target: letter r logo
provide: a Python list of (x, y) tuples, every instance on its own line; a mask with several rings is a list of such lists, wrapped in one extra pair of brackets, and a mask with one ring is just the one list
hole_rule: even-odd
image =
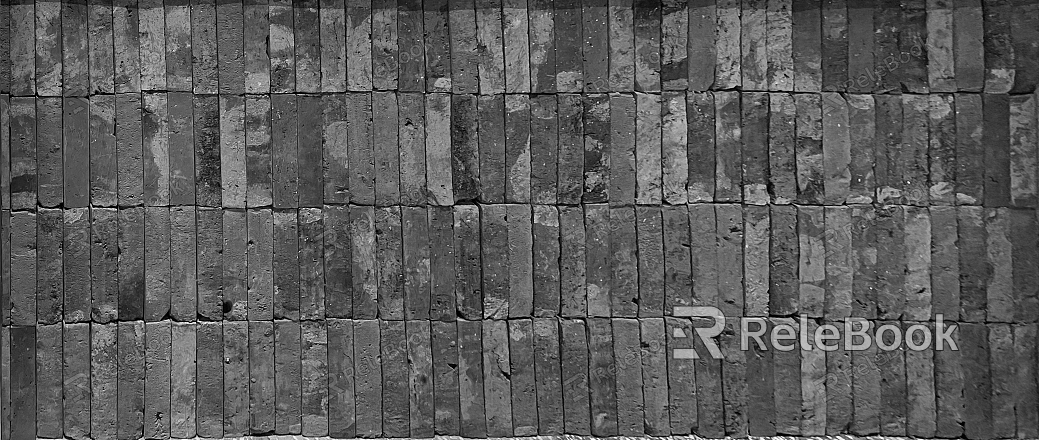
[[(720, 350), (713, 338), (721, 333), (725, 326), (725, 318), (719, 308), (708, 306), (680, 306), (674, 308), (674, 316), (679, 317), (689, 317), (708, 318), (713, 319), (714, 323), (711, 327), (700, 328), (702, 327), (693, 328), (695, 332), (710, 354), (713, 359), (721, 359), (722, 357)], [(698, 359), (699, 357), (694, 349), (675, 349), (673, 355), (674, 359)], [(680, 329), (676, 329), (674, 337), (687, 337)]]

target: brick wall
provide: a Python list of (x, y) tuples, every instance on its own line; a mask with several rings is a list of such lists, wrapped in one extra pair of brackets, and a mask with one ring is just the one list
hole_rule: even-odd
[[(982, 439), (1039, 437), (1037, 322), (1039, 318), (1039, 156), (1036, 84), (1039, 80), (1039, 3), (1035, 0), (688, 0), (268, 0), (190, 0), (43, 1), (3, 0), (0, 6), (0, 278), (2, 286), (2, 439), (216, 438), (276, 434), (347, 437), (592, 435), (815, 436), (840, 434)], [(802, 332), (859, 318), (904, 329), (952, 322), (958, 349), (781, 350), (774, 344), (743, 351), (738, 317), (760, 318), (769, 329), (803, 320)], [(724, 357), (712, 360), (695, 330), (712, 324), (679, 312), (689, 306), (714, 306), (729, 319), (716, 341)], [(674, 351), (693, 348), (700, 359), (675, 358)]]

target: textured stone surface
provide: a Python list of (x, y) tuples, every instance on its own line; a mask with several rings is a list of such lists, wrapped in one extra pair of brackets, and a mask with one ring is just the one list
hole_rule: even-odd
[(821, 51), (822, 43), (820, 9), (814, 7), (811, 2), (804, 0), (792, 0), (792, 13), (791, 17), (794, 91), (801, 92), (819, 92), (822, 84), (822, 64)]
[(435, 391), (434, 360), (432, 355), (431, 334), (431, 324), (427, 321), (415, 320), (406, 322), (408, 371), (409, 383), (409, 399), (410, 435), (414, 437), (427, 437), (434, 435), (435, 421)]
[(857, 251), (852, 248), (852, 209), (848, 207), (826, 207), (824, 214), (825, 229), (823, 236), (825, 251), (825, 289), (824, 316), (828, 319), (841, 320), (851, 316), (853, 309), (854, 262)]
[[(302, 425), (301, 434), (308, 436), (320, 436), (327, 435), (329, 423), (327, 406), (328, 398), (328, 360), (327, 347), (328, 343), (327, 330), (323, 321), (311, 321), (302, 323), (301, 336), (302, 415)], [(225, 374), (225, 387), (228, 378)]]
[(458, 380), (458, 388), (460, 407), (460, 435), (467, 437), (487, 437), (487, 428), (485, 398), (485, 383), (483, 366), (482, 333), (482, 323), (478, 321), (457, 320), (457, 346), (458, 360), (457, 364)]
[(796, 284), (799, 270), (794, 261), (799, 261), (799, 241), (797, 233), (797, 212), (793, 206), (772, 206), (770, 214), (771, 227), (770, 248), (769, 289), (769, 312), (774, 315), (787, 315), (795, 313), (799, 310), (800, 298), (799, 291)]
[(984, 206), (999, 207), (1009, 206), (1011, 201), (1011, 176), (1010, 167), (1011, 161), (1009, 135), (1009, 99), (1008, 95), (986, 94), (982, 98), (984, 112), (982, 117), (983, 133), (981, 140), (984, 147), (983, 162), (985, 171), (984, 188)]
[[(250, 411), (249, 426), (250, 433), (272, 433), (275, 428), (275, 360), (274, 331), (273, 322), (251, 321), (249, 325), (249, 376), (250, 380), (249, 395), (249, 407)], [(337, 432), (333, 427), (332, 432)]]
[(687, 152), (689, 160), (687, 186), (688, 201), (692, 203), (713, 201), (716, 187), (715, 114), (714, 96), (710, 93), (687, 93), (687, 126), (688, 130), (687, 139), (693, 141), (688, 144)]
[(587, 95), (583, 102), (583, 111), (585, 115), (583, 129), (584, 139), (583, 143), (584, 147), (584, 180), (582, 200), (585, 203), (601, 203), (609, 200), (610, 177), (610, 160), (612, 152), (611, 112), (609, 96), (603, 94)]
[(960, 350), (935, 350), (934, 362), (936, 411), (936, 427), (935, 436), (948, 437), (962, 435), (964, 431), (966, 397), (965, 390), (969, 384), (965, 381), (968, 372), (964, 367), (966, 347), (959, 345), (963, 340), (963, 331), (953, 332), (951, 340), (956, 343)]
[(665, 316), (666, 348), (668, 379), (668, 389), (670, 420), (670, 431), (672, 435), (686, 435), (698, 431), (698, 418), (699, 414), (697, 405), (695, 363), (692, 359), (680, 358), (676, 354), (678, 349), (692, 349), (694, 344), (692, 338), (692, 322), (683, 319)]
[(742, 188), (741, 183), (741, 167), (742, 163), (740, 129), (739, 95), (734, 92), (714, 92), (715, 116), (715, 182), (714, 201), (721, 202), (737, 202), (741, 201)]
[(532, 262), (534, 270), (533, 279), (533, 304), (535, 316), (554, 316), (560, 309), (560, 270), (559, 257), (560, 247), (559, 236), (560, 230), (559, 215), (556, 207), (543, 205), (534, 205), (532, 232), (533, 237)]
[[(249, 432), (250, 407), (249, 402), (250, 383), (249, 370), (249, 330), (248, 323), (243, 321), (223, 322), (223, 436), (243, 435)], [(148, 387), (146, 382), (146, 392)]]
[[(802, 412), (803, 416), (801, 426), (801, 435), (820, 435), (824, 433), (827, 422), (827, 412), (828, 406), (826, 388), (826, 379), (827, 373), (825, 352), (815, 349), (806, 351), (802, 350), (801, 365), (801, 380)], [(799, 337), (803, 335), (814, 335), (818, 329), (818, 323), (811, 321), (805, 322), (804, 318), (801, 318), (796, 331)]]
[[(749, 349), (746, 353), (747, 369), (748, 409), (748, 431), (750, 435), (771, 436), (777, 434), (777, 412), (775, 396), (776, 387), (775, 380), (775, 352), (771, 347), (751, 341)], [(767, 321), (761, 320), (758, 325), (768, 326)]]
[[(60, 164), (61, 160), (62, 145), (61, 136), (62, 100), (58, 98), (41, 98), (36, 101), (36, 156), (37, 166), (36, 175), (38, 204), (44, 207), (55, 207), (61, 204), (63, 184), (63, 168)], [(118, 119), (117, 134), (125, 130), (132, 134), (131, 124), (140, 124), (140, 117), (120, 117)], [(133, 154), (125, 154), (127, 163), (133, 163)], [(131, 111), (118, 116), (132, 115)], [(117, 142), (117, 146), (122, 146), (123, 142)], [(121, 105), (116, 108), (122, 110)], [(128, 179), (132, 184), (133, 180)]]
[(356, 436), (361, 437), (376, 437), (381, 436), (382, 430), (383, 397), (382, 393), (383, 383), (380, 354), (381, 347), (380, 321), (372, 320), (355, 320), (353, 324), (353, 361), (355, 406)]
[[(801, 358), (799, 350), (778, 350), (769, 338), (762, 338), (772, 356), (774, 397), (773, 401), (774, 413), (774, 428), (776, 434), (785, 435), (796, 435), (801, 433), (802, 403), (802, 387)], [(789, 318), (771, 318), (762, 325), (773, 328), (780, 325), (793, 325), (793, 320)], [(768, 379), (762, 379), (767, 383)]]
[[(35, 409), (37, 421), (36, 435), (50, 437), (61, 437), (63, 420), (61, 359), (62, 339), (62, 326), (52, 325), (37, 325), (35, 339), (35, 373), (36, 378)], [(119, 414), (119, 425), (116, 432), (123, 438), (131, 436), (134, 423), (130, 417), (123, 417)], [(125, 404), (129, 416), (133, 414), (131, 399), (124, 399), (124, 388), (132, 394), (130, 388), (121, 386), (124, 382), (120, 381), (118, 401)], [(127, 343), (127, 353), (131, 358), (134, 352)], [(123, 371), (123, 362), (119, 362), (119, 369)], [(126, 374), (127, 379), (131, 378), (132, 374)], [(129, 385), (130, 380), (124, 381)], [(120, 361), (126, 358), (121, 357)]]
[[(427, 44), (425, 48), (425, 69), (426, 73), (425, 92), (445, 92), (450, 91), (452, 87), (450, 66), (451, 54), (450, 50), (451, 42), (448, 29), (449, 25), (449, 2), (445, 0), (435, 0), (423, 5), (424, 14), (423, 21), (423, 27)], [(349, 58), (349, 49), (349, 45), (347, 55)]]
[(430, 224), (430, 270), (432, 295), (430, 313), (431, 319), (442, 320), (454, 320), (456, 315), (455, 280), (455, 274), (451, 271), (455, 267), (453, 223), (453, 213), (451, 209), (446, 207), (430, 207), (428, 213)]
[(62, 321), (62, 301), (64, 294), (64, 288), (61, 276), (63, 268), (62, 247), (62, 236), (63, 218), (60, 211), (49, 209), (40, 209), (37, 214), (36, 237), (37, 275), (35, 282), (36, 322), (40, 324), (52, 324)]
[(662, 220), (660, 208), (656, 207), (638, 207), (635, 212), (636, 220), (638, 274), (638, 317), (661, 317), (666, 299), (665, 294), (665, 265), (664, 260)]
[(381, 388), (374, 390), (376, 399), (381, 394), (382, 402), (380, 415), (375, 419), (382, 418), (382, 434), (391, 437), (402, 437), (407, 435), (409, 431), (409, 416), (407, 368), (407, 341), (404, 321), (385, 321), (380, 321), (381, 354), (379, 360), (382, 365)]
[(587, 416), (590, 412), (589, 377), (589, 348), (587, 336), (587, 326), (584, 320), (569, 319), (560, 321), (560, 351), (563, 417), (566, 434), (579, 435), (589, 435), (591, 431), (591, 422)]
[(559, 207), (559, 224), (560, 244), (559, 248), (560, 296), (561, 315), (567, 317), (582, 317), (587, 315), (586, 246), (586, 232), (582, 213), (579, 208), (569, 207)]
[(662, 208), (663, 222), (664, 268), (664, 285), (665, 293), (664, 316), (673, 316), (675, 307), (688, 306), (692, 304), (693, 283), (691, 250), (692, 242), (688, 211), (685, 205)]
[(757, 205), (764, 205), (770, 202), (770, 198), (767, 192), (768, 158), (768, 113), (770, 109), (769, 94), (754, 92), (741, 95), (741, 106), (742, 174), (742, 181), (743, 199), (746, 204)]
[(509, 321), (508, 328), (510, 361), (511, 387), (511, 403), (513, 410), (513, 433), (519, 436), (538, 432), (538, 417), (537, 382), (533, 326), (533, 322), (527, 319)]
[(170, 321), (148, 322), (145, 328), (145, 345), (146, 349), (145, 368), (145, 398), (144, 411), (145, 417), (144, 436), (151, 438), (167, 438), (171, 433), (171, 383), (172, 329)]
[(930, 161), (928, 179), (931, 204), (938, 205), (953, 204), (957, 185), (957, 177), (956, 138), (957, 130), (954, 110), (955, 106), (954, 95), (945, 94), (929, 96), (929, 139), (928, 156)]
[[(29, 438), (35, 436), (38, 409), (37, 402), (37, 373), (35, 367), (37, 332), (36, 327), (9, 327), (10, 367), (10, 420), (21, 422), (11, 427), (10, 435), (14, 438), (19, 437)], [(116, 414), (114, 410), (116, 401), (116, 371), (114, 347), (115, 336), (113, 324), (105, 326), (106, 331), (103, 336), (99, 335), (94, 339), (99, 342), (108, 344), (96, 349), (91, 356), (95, 361), (91, 363), (91, 368), (97, 368), (97, 375), (91, 370), (91, 403), (108, 404), (107, 408), (101, 408), (91, 414), (91, 432), (112, 436), (116, 435)]]
[[(872, 435), (955, 438), (1036, 437), (1037, 216), (1036, 4), (1027, 0), (827, 0), (664, 0), (357, 0), (192, 0), (37, 3), (0, 0), (0, 277), (3, 437), (166, 438), (296, 435), (344, 437), (701, 435)], [(764, 338), (765, 347), (742, 350), (738, 317), (761, 318), (771, 328), (802, 327), (789, 336), (815, 349), (782, 351), (783, 341)], [(825, 351), (812, 333), (826, 325), (868, 324), (881, 346)], [(718, 306), (727, 317), (722, 334), (711, 337), (713, 320), (690, 306)], [(941, 319), (962, 351), (949, 350), (945, 336), (921, 337)], [(718, 343), (725, 357), (709, 356)]]
[(811, 317), (820, 317), (824, 314), (825, 298), (825, 288), (827, 284), (825, 265), (826, 261), (825, 238), (825, 212), (822, 207), (805, 206), (797, 208), (797, 225), (799, 257), (798, 273), (799, 279), (799, 292), (798, 297), (799, 311)]
[(754, 0), (741, 3), (742, 10), (740, 15), (741, 21), (741, 50), (742, 58), (740, 64), (742, 75), (742, 86), (753, 91), (767, 88), (766, 77), (768, 69), (767, 56), (767, 0)]
[[(102, 323), (108, 323), (118, 319), (118, 215), (116, 209), (92, 209), (90, 230), (91, 244), (91, 301), (92, 321)], [(184, 275), (177, 278), (178, 272), (174, 270), (174, 280), (184, 282), (176, 284), (182, 301), (176, 302), (180, 307), (171, 311), (171, 316), (187, 320), (195, 318), (195, 290), (194, 255), (188, 256), (181, 254), (176, 262), (183, 263), (186, 258), (190, 258), (190, 266), (183, 264), (180, 268), (190, 267), (190, 271), (180, 272)], [(17, 260), (12, 258), (12, 273), (31, 274), (37, 270), (34, 264), (32, 267), (16, 264)], [(18, 233), (19, 222), (24, 220), (16, 213), (12, 213), (12, 234)], [(190, 233), (191, 243), (190, 251), (194, 252), (195, 225), (191, 224), (191, 230), (178, 231), (186, 234)], [(17, 303), (12, 310), (12, 323), (17, 324)], [(13, 235), (12, 243), (16, 252), (23, 255)], [(13, 298), (17, 301), (17, 290), (12, 290)]]
[[(247, 186), (246, 203), (248, 207), (267, 206), (272, 204), (271, 149), (271, 133), (270, 124), (271, 110), (269, 98), (263, 96), (246, 98), (246, 174)], [(159, 161), (156, 161), (161, 175), (163, 169)], [(161, 177), (158, 182), (161, 188)]]
[[(85, 323), (66, 324), (63, 330), (61, 370), (62, 376), (62, 396), (63, 431), (69, 438), (82, 439), (89, 437), (91, 416), (90, 381), (90, 372), (92, 360), (90, 347), (91, 337), (89, 324)], [(3, 333), (4, 351), (4, 384), (10, 387), (10, 356), (11, 344), (9, 330), (5, 328)], [(163, 393), (155, 382), (156, 389), (155, 396), (160, 399), (165, 396), (161, 403), (169, 408), (169, 391)], [(10, 404), (10, 388), (6, 388), (3, 398), (5, 403)], [(145, 436), (158, 430), (149, 430), (153, 425), (149, 423), (144, 426)], [(146, 399), (143, 414), (149, 414), (150, 405)], [(169, 376), (167, 367), (163, 378), (168, 385)], [(153, 348), (158, 349), (163, 345), (155, 343)], [(5, 416), (9, 415), (11, 410), (7, 409)], [(170, 333), (166, 332), (167, 340)], [(168, 408), (164, 413), (168, 415)], [(147, 400), (150, 396), (144, 395)], [(168, 343), (164, 346), (169, 347)]]
[(216, 437), (222, 436), (223, 420), (223, 342), (222, 327), (219, 322), (200, 322), (196, 328), (196, 391), (197, 435), (202, 436)]
[(486, 407), (486, 416), (487, 432), (489, 436), (510, 436), (513, 432), (511, 384), (511, 366), (507, 322), (502, 320), (489, 320), (482, 323), (483, 370)]
[(402, 237), (401, 212), (398, 206), (383, 208), (377, 208), (376, 213), (375, 229), (377, 246), (376, 258), (378, 262), (378, 300), (379, 316), (384, 319), (400, 320), (404, 319), (404, 278), (402, 270)]
[[(356, 433), (355, 402), (355, 379), (354, 326), (352, 320), (342, 319), (331, 319), (327, 321), (328, 343), (328, 428), (329, 436), (353, 437)], [(249, 392), (252, 393), (252, 385)], [(250, 358), (250, 369), (252, 364)]]
[(614, 357), (616, 362), (618, 435), (644, 435), (644, 423), (641, 415), (638, 410), (643, 399), (641, 347), (639, 334), (640, 330), (638, 321), (631, 319), (614, 319), (613, 324)]
[(616, 377), (613, 331), (609, 318), (591, 318), (587, 321), (588, 333), (589, 363), (588, 367), (591, 416), (591, 430), (593, 435), (600, 436), (618, 435), (617, 414)]
[[(555, 319), (543, 318), (533, 319), (536, 390), (538, 405), (538, 417), (539, 433), (548, 434), (562, 434), (564, 429), (562, 398), (562, 384), (561, 367), (559, 361), (560, 353), (558, 349), (560, 341), (559, 336), (559, 327)], [(618, 387), (618, 397), (620, 392)]]
[(399, 106), (397, 94), (385, 92), (377, 92), (372, 94), (372, 106), (374, 154), (375, 167), (373, 176), (375, 188), (375, 203), (379, 206), (384, 206), (400, 204), (400, 163), (398, 122)]
[(481, 243), (487, 243), (482, 247), (482, 280), (481, 284), (483, 319), (503, 319), (509, 316), (510, 283), (509, 270), (508, 236), (506, 206), (502, 205), (485, 206), (481, 211), (480, 232)]

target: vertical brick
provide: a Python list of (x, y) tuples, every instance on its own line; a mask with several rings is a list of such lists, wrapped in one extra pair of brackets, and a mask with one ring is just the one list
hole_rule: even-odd
[(398, 137), (399, 141), (400, 193), (400, 203), (404, 205), (421, 205), (426, 203), (428, 191), (426, 182), (425, 121), (425, 113), (423, 107), (423, 97), (419, 94), (400, 94), (399, 132)]
[(268, 320), (273, 319), (274, 302), (273, 293), (273, 213), (269, 210), (250, 210), (247, 214), (247, 229), (248, 233), (247, 262), (249, 280), (248, 285), (248, 317), (250, 321), (257, 320)]
[(482, 365), (483, 359), (481, 321), (475, 321), (457, 320), (458, 352), (458, 362), (457, 367), (459, 384), (460, 408), (460, 433), (467, 437), (487, 437), (487, 427), (485, 413), (485, 382)]
[(432, 321), (431, 344), (433, 368), (434, 398), (434, 430), (437, 435), (457, 435), (460, 431), (460, 413), (458, 341), (456, 322), (450, 322)]
[(248, 426), (250, 414), (249, 407), (249, 356), (248, 323), (243, 321), (227, 321), (222, 324), (222, 373), (223, 377), (222, 402), (223, 423), (222, 429), (223, 435), (243, 435), (249, 432)]
[(613, 349), (616, 366), (616, 382), (618, 435), (643, 435), (645, 431), (645, 424), (642, 412), (643, 394), (642, 353), (639, 321), (632, 319), (612, 319), (614, 345)]
[(268, 97), (246, 97), (246, 118), (245, 122), (246, 138), (246, 180), (247, 184), (246, 201), (247, 207), (259, 207), (272, 205), (273, 190), (272, 181), (271, 113), (271, 103)]
[[(38, 204), (44, 207), (59, 207), (63, 201), (63, 145), (61, 137), (62, 100), (58, 98), (37, 98), (36, 103), (36, 121), (37, 125), (36, 140), (37, 182)], [(131, 162), (133, 157), (126, 157), (126, 162)]]
[(197, 416), (196, 412), (197, 398), (196, 392), (197, 376), (197, 329), (195, 323), (176, 323), (172, 324), (172, 342), (171, 353), (176, 353), (176, 357), (171, 355), (171, 437), (178, 438), (194, 437), (197, 433)]
[[(634, 9), (632, 0), (614, 0), (607, 1), (608, 15), (609, 53), (608, 58), (609, 90), (616, 92), (629, 92), (634, 90)], [(535, 52), (531, 50), (532, 60)], [(532, 19), (532, 23), (537, 23)]]
[(328, 341), (326, 325), (326, 321), (304, 321), (302, 325), (301, 357), (302, 395), (302, 421), (301, 434), (309, 436), (320, 436), (327, 435), (329, 430), (328, 410), (327, 406), (329, 389), (328, 384)]
[(559, 207), (559, 233), (560, 241), (559, 254), (561, 315), (568, 317), (586, 316), (587, 312), (586, 277), (586, 234), (581, 209), (572, 207)]
[(534, 205), (532, 232), (533, 239), (532, 262), (534, 270), (533, 275), (533, 307), (535, 316), (557, 316), (560, 311), (560, 245), (560, 227), (559, 214), (556, 207), (545, 205)]
[(447, 207), (429, 207), (427, 213), (430, 225), (429, 249), (430, 253), (430, 272), (431, 298), (429, 314), (431, 319), (447, 321), (453, 321), (457, 315), (455, 292), (456, 267), (455, 262), (454, 234), (453, 229), (454, 223), (452, 209)]
[(246, 207), (247, 175), (246, 165), (245, 126), (245, 118), (244, 99), (236, 96), (221, 96), (219, 100), (219, 106), (220, 118), (219, 122), (220, 132), (219, 136), (220, 180), (222, 207), (242, 208)]
[(792, 0), (791, 26), (792, 30), (792, 49), (794, 80), (794, 91), (801, 92), (817, 92), (821, 90), (822, 84), (822, 73), (821, 69), (822, 61), (822, 36), (821, 7), (808, 0)]
[(292, 5), (292, 16), (294, 34), (293, 41), (296, 91), (303, 93), (316, 93), (321, 91), (321, 54), (320, 41), (319, 0), (307, 0), (296, 2)]
[(249, 308), (248, 299), (248, 253), (247, 212), (243, 210), (224, 210), (222, 217), (222, 251), (221, 255), (222, 277), (222, 297), (221, 309), (224, 320), (247, 320)]
[(705, 91), (713, 87), (716, 80), (716, 57), (717, 53), (716, 38), (716, 21), (717, 9), (716, 0), (712, 0), (692, 5), (689, 9), (689, 59), (703, 61), (699, 62), (690, 62), (688, 71), (689, 89), (693, 91)]
[(273, 322), (265, 321), (249, 321), (249, 411), (250, 417), (249, 424), (250, 432), (273, 432), (275, 428), (275, 398), (277, 392), (275, 388), (275, 360), (274, 329)]
[(741, 85), (749, 90), (767, 90), (766, 77), (768, 69), (767, 58), (767, 35), (766, 20), (767, 13), (766, 0), (750, 0), (742, 4), (740, 29), (741, 33), (740, 38), (742, 59), (740, 64), (742, 72)]
[[(399, 90), (407, 92), (424, 92), (426, 76), (425, 71), (424, 47), (423, 6), (422, 2), (415, 0), (399, 0), (397, 3), (398, 23), (397, 27), (398, 39), (397, 43), (399, 51)], [(322, 7), (324, 13), (328, 7)]]
[(326, 206), (322, 211), (324, 228), (323, 237), (324, 252), (321, 258), (323, 263), (325, 295), (325, 313), (328, 318), (347, 318), (353, 316), (353, 277), (352, 272), (353, 266), (350, 211), (350, 206)]
[[(10, 438), (31, 438), (37, 435), (37, 373), (36, 369), (37, 329), (33, 326), (8, 327), (10, 334), (9, 346), (10, 380), (10, 421), (19, 421), (11, 425)], [(106, 357), (92, 356), (99, 368), (106, 367), (105, 376), (93, 375), (94, 384), (103, 385), (91, 387), (95, 396), (105, 393), (106, 400), (114, 409), (116, 386), (115, 382), (114, 353), (108, 352)], [(115, 436), (115, 412), (102, 410), (95, 412), (97, 423), (93, 425), (92, 432)], [(109, 340), (110, 346), (104, 348), (110, 349), (114, 344), (114, 331)]]
[(145, 263), (146, 225), (145, 210), (141, 206), (118, 211), (118, 245), (119, 249), (118, 288), (119, 319), (123, 321), (132, 320), (142, 320), (144, 316), (146, 283), (145, 274), (146, 267)]
[(425, 50), (425, 69), (426, 75), (425, 92), (448, 92), (452, 90), (451, 54), (450, 47), (451, 43), (449, 33), (449, 0), (432, 0), (423, 4), (423, 25), (426, 39)]
[(116, 209), (93, 209), (91, 217), (91, 236), (92, 240), (91, 249), (91, 303), (92, 319), (96, 322), (106, 323), (117, 319), (118, 315), (118, 296), (119, 292), (118, 277), (118, 231), (118, 221)]
[(533, 219), (530, 205), (507, 205), (506, 209), (508, 240), (509, 317), (515, 318), (532, 316), (534, 292), (533, 239), (532, 227)]
[(714, 92), (715, 118), (715, 185), (714, 200), (720, 202), (741, 202), (741, 194), (742, 182), (740, 181), (742, 160), (740, 132), (737, 127), (740, 123), (740, 106), (739, 97), (736, 92)]
[[(875, 157), (877, 152), (875, 141), (876, 132), (875, 121), (875, 105), (872, 95), (852, 95), (848, 94), (846, 98), (848, 106), (848, 136), (851, 142), (849, 167), (850, 171), (849, 193), (846, 202), (851, 203), (871, 203), (876, 193), (876, 178), (874, 172)], [(886, 150), (880, 150), (882, 154)]]
[(402, 270), (402, 237), (401, 212), (399, 207), (378, 208), (375, 213), (376, 217), (375, 227), (376, 235), (376, 257), (379, 265), (378, 270), (378, 299), (379, 317), (383, 319), (398, 320), (404, 319), (405, 300), (404, 295), (404, 278)]
[[(62, 394), (62, 408), (64, 435), (73, 438), (89, 438), (91, 413), (90, 386), (91, 350), (90, 345), (90, 323), (65, 324), (63, 334), (61, 368), (62, 385), (60, 389)], [(10, 404), (10, 333), (5, 327), (3, 336), (4, 340), (4, 366), (5, 404)], [(144, 414), (149, 414), (148, 408), (146, 404), (141, 408)], [(10, 409), (9, 406), (4, 415), (9, 417)], [(162, 390), (156, 390), (156, 395), (160, 395)], [(166, 397), (167, 406), (169, 401), (167, 390)], [(169, 375), (165, 375), (168, 381)]]
[(513, 433), (513, 417), (511, 387), (511, 366), (507, 322), (503, 320), (484, 320), (482, 324), (484, 393), (486, 401), (486, 415), (487, 435), (492, 436), (507, 436)]
[(171, 372), (172, 340), (171, 321), (146, 322), (145, 333), (146, 360), (145, 365), (145, 398), (144, 411), (145, 417), (144, 436), (148, 438), (168, 438), (171, 434)]
[(741, 85), (741, 67), (740, 44), (741, 40), (740, 3), (733, 0), (716, 0), (716, 23), (714, 24), (717, 34), (715, 41), (715, 50), (716, 58), (714, 87), (718, 89), (731, 90)]
[(327, 386), (328, 394), (328, 432), (330, 436), (341, 437), (353, 437), (355, 433), (355, 383), (354, 326), (352, 320), (342, 319), (330, 319), (326, 322), (327, 328), (328, 382)]
[(530, 91), (530, 80), (531, 68), (529, 55), (530, 51), (528, 32), (529, 20), (527, 15), (528, 7), (527, 0), (507, 0), (502, 3), (504, 54), (504, 76), (505, 86), (504, 91), (510, 93), (524, 93)]
[(301, 326), (300, 322), (276, 320), (274, 324), (274, 379), (276, 392), (274, 398), (274, 432), (279, 435), (290, 434), (301, 434), (302, 424), (302, 379), (301, 370), (302, 366), (301, 347)]
[(956, 202), (961, 205), (981, 205), (985, 199), (986, 172), (985, 157), (987, 148), (982, 148), (984, 138), (983, 101), (981, 95), (958, 93), (955, 98), (956, 152)]
[[(572, 94), (557, 95), (558, 107), (559, 150), (558, 157), (559, 164), (558, 173), (557, 202), (563, 204), (579, 204), (581, 200), (584, 174), (583, 165), (584, 150), (583, 145), (583, 109), (581, 103), (582, 95)], [(659, 149), (659, 130), (656, 141)]]
[[(196, 211), (195, 207), (175, 207), (170, 210), (171, 238), (171, 302), (170, 317), (175, 320), (182, 321), (194, 321), (198, 313), (196, 246), (197, 246)], [(103, 211), (94, 210), (94, 222), (98, 222), (98, 214)], [(97, 279), (93, 284), (98, 285)]]
[(587, 435), (591, 433), (589, 415), (591, 414), (590, 407), (589, 380), (588, 374), (589, 358), (587, 331), (585, 320), (561, 320), (560, 335), (560, 356), (563, 399), (562, 398), (565, 430), (568, 434)]
[(431, 343), (431, 323), (427, 320), (413, 320), (406, 323), (408, 373), (410, 428), (409, 434), (413, 437), (424, 438), (433, 436), (435, 431), (435, 380)]
[(687, 98), (687, 153), (688, 163), (687, 196), (690, 203), (714, 201), (716, 181), (715, 120), (715, 107), (713, 95), (708, 93), (688, 93)]
[[(30, 409), (35, 411), (36, 422), (35, 431), (36, 436), (53, 438), (63, 436), (62, 429), (64, 418), (63, 407), (62, 376), (63, 328), (61, 324), (52, 324), (36, 326), (35, 351), (35, 403)], [(125, 420), (120, 413), (120, 421), (119, 433), (121, 438), (127, 438), (124, 433), (124, 426), (133, 427), (132, 420)], [(130, 402), (123, 399), (123, 387), (119, 386), (120, 395), (119, 399), (127, 408), (131, 407)], [(130, 346), (125, 346), (127, 354), (121, 353), (121, 360), (132, 351)], [(124, 363), (120, 362), (120, 370)]]
[[(532, 435), (538, 432), (538, 418), (540, 406), (538, 401), (536, 392), (537, 380), (535, 372), (536, 361), (534, 357), (535, 353), (534, 341), (533, 324), (530, 319), (508, 320), (508, 333), (510, 360), (512, 421), (513, 425), (513, 435)], [(413, 416), (413, 434), (415, 425)], [(609, 338), (612, 342), (612, 333)], [(609, 351), (612, 355), (612, 346)]]
[(324, 221), (321, 208), (306, 208), (298, 211), (298, 245), (300, 296), (300, 318), (306, 320), (323, 320), (326, 316), (326, 280), (323, 262), (323, 239), (325, 232)]

